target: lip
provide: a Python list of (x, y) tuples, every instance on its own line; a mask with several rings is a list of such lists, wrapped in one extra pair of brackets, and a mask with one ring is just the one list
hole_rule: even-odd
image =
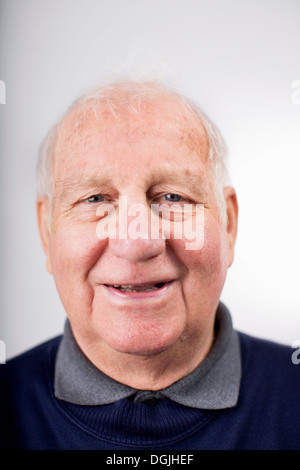
[[(105, 288), (109, 295), (113, 296), (113, 298), (120, 300), (152, 300), (159, 299), (165, 296), (169, 292), (173, 285), (175, 281), (171, 280), (172, 281), (163, 281), (152, 283), (150, 284), (159, 284), (164, 282), (163, 286), (154, 290), (148, 291), (149, 292), (143, 291), (134, 291), (136, 292), (128, 291), (123, 291), (119, 290), (111, 285), (103, 284), (104, 288)], [(130, 285), (134, 287), (135, 284), (138, 288), (143, 285), (148, 285), (151, 283), (136, 284), (124, 283), (118, 285)]]

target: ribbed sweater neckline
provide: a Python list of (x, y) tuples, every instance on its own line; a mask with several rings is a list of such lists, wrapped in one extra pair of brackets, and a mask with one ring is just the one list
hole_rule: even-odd
[(57, 400), (57, 404), (69, 419), (88, 434), (111, 443), (133, 447), (140, 446), (145, 448), (153, 446), (159, 447), (179, 441), (194, 433), (217, 415), (219, 411), (195, 409), (178, 404), (166, 398), (153, 405), (142, 403), (136, 403), (128, 399), (122, 399), (112, 404), (97, 406), (83, 406)]

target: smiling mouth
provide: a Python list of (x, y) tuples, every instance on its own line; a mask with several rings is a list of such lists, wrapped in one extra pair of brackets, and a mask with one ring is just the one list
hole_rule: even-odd
[(110, 287), (116, 289), (121, 292), (149, 292), (161, 289), (167, 284), (169, 283), (165, 282), (160, 282), (158, 283), (153, 284), (133, 285), (107, 285), (107, 287)]

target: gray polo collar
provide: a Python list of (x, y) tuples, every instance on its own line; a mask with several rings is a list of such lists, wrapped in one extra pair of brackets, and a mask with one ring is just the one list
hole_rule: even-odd
[(216, 317), (215, 340), (210, 352), (204, 360), (193, 372), (166, 388), (157, 392), (149, 391), (140, 391), (118, 382), (104, 374), (91, 363), (79, 348), (75, 340), (68, 319), (65, 325), (65, 331), (59, 347), (56, 359), (54, 388), (56, 398), (76, 404), (90, 406), (111, 404), (121, 399), (130, 397), (133, 401), (149, 403), (165, 397), (186, 406), (203, 409), (221, 409), (234, 407), (238, 399), (241, 375), (241, 359), (238, 335), (233, 329), (230, 313), (224, 305), (220, 302)]

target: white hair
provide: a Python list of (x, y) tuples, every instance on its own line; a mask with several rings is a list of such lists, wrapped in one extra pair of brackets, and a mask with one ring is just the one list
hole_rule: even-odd
[(97, 88), (84, 94), (73, 104), (56, 124), (49, 131), (40, 147), (37, 169), (37, 197), (45, 196), (49, 198), (52, 213), (54, 189), (53, 172), (53, 160), (59, 132), (66, 117), (75, 110), (77, 118), (84, 116), (88, 109), (92, 109), (98, 119), (99, 106), (101, 102), (114, 116), (118, 117), (118, 111), (125, 107), (138, 114), (148, 102), (158, 97), (167, 96), (175, 97), (197, 116), (205, 130), (208, 141), (208, 160), (210, 167), (215, 198), (219, 209), (220, 219), (224, 224), (226, 220), (226, 207), (223, 192), (223, 188), (230, 183), (227, 168), (227, 147), (222, 135), (217, 127), (200, 107), (199, 105), (176, 90), (155, 81), (144, 81), (120, 81)]

